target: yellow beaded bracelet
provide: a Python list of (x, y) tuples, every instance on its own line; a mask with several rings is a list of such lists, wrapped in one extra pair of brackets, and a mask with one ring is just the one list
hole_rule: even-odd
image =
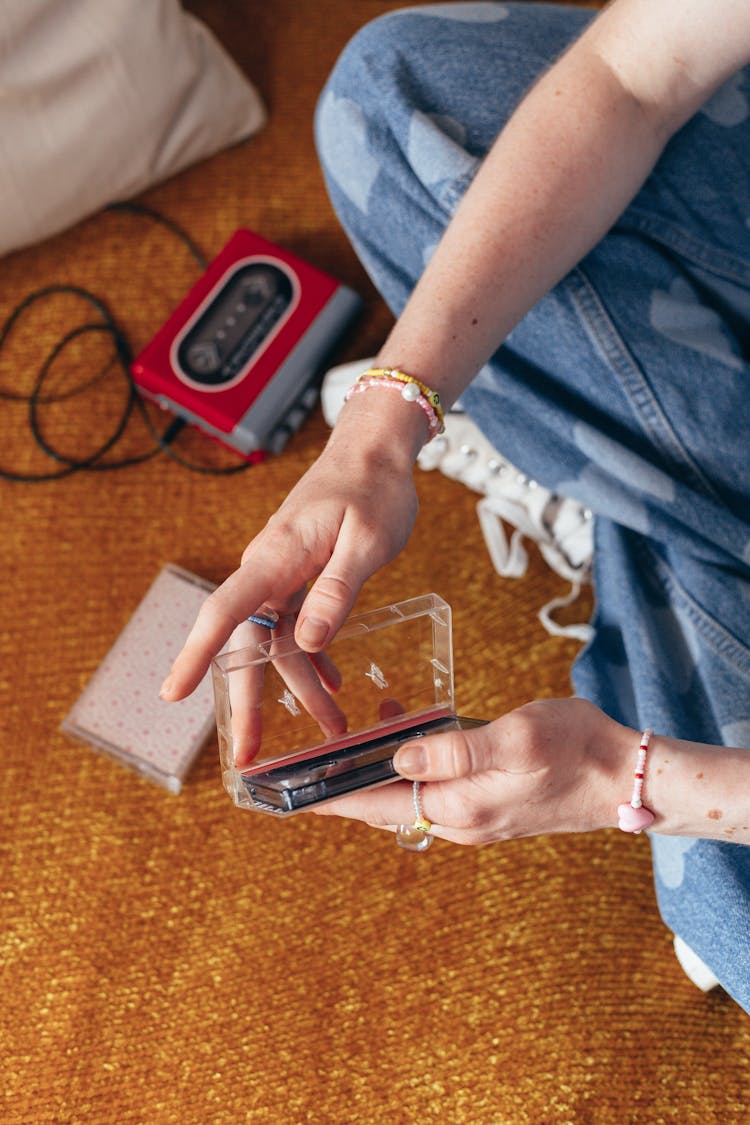
[(373, 367), (364, 372), (359, 378), (363, 380), (377, 378), (393, 379), (406, 384), (413, 384), (427, 401), (436, 413), (439, 425), (439, 432), (444, 431), (444, 414), (440, 402), (440, 395), (418, 379), (394, 367), (385, 367), (379, 368)]

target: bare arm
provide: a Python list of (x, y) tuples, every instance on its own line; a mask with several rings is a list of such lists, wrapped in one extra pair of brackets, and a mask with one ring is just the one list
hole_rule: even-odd
[[(670, 136), (720, 84), (750, 58), (750, 3), (746, 0), (614, 0), (560, 60), (538, 81), (501, 133), (452, 220), (439, 247), (382, 350), (381, 363), (401, 367), (441, 392), (445, 403), (454, 401), (520, 318), (602, 237), (638, 190)], [(242, 565), (206, 604), (165, 688), (165, 699), (180, 699), (194, 688), (236, 625), (265, 602), (279, 611), (297, 614), (296, 639), (310, 652), (322, 649), (348, 615), (365, 580), (403, 547), (417, 510), (410, 469), (427, 432), (422, 411), (406, 409), (389, 394), (357, 394), (344, 408), (324, 453), (246, 550)]]
[(418, 375), (441, 392), (445, 401), (453, 402), (522, 316), (599, 241), (637, 193), (671, 135), (686, 122), (722, 83), (750, 59), (750, 5), (744, 0), (614, 0), (531, 90), (502, 131), (465, 196), (405, 310), (380, 354), (381, 361)]
[[(618, 826), (618, 805), (630, 802), (640, 733), (617, 723), (584, 699), (546, 699), (532, 702), (477, 729), (433, 735), (402, 747), (393, 761), (402, 777), (426, 783), (422, 794), (424, 813), (434, 824), (433, 834), (459, 844), (481, 844), (539, 834), (589, 831)], [(731, 749), (658, 736), (652, 737), (646, 765), (643, 802), (656, 816), (649, 830), (659, 834), (719, 840), (739, 844), (750, 844), (750, 749)], [(386, 828), (413, 821), (411, 785), (399, 783), (345, 797), (314, 810), (322, 814), (342, 815)]]

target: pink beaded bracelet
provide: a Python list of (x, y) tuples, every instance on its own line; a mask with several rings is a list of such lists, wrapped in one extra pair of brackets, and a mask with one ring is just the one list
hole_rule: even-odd
[(444, 431), (444, 416), (441, 404), (440, 394), (415, 377), (395, 367), (370, 367), (359, 377), (363, 380), (370, 378), (385, 378), (399, 381), (405, 384), (411, 384), (411, 390), (404, 389), (402, 393), (407, 401), (414, 401), (414, 387), (427, 400), (437, 416), (440, 426), (440, 432)]
[(430, 397), (421, 390), (422, 385), (411, 378), (392, 376), (385, 374), (385, 368), (382, 375), (379, 371), (370, 375), (366, 372), (350, 387), (345, 397), (346, 402), (355, 394), (362, 393), (373, 388), (383, 388), (398, 392), (405, 402), (413, 402), (421, 408), (427, 417), (429, 432), (429, 440), (441, 433), (443, 428), (442, 413), (433, 403)]
[(630, 803), (622, 803), (618, 807), (619, 828), (627, 832), (640, 833), (654, 821), (656, 815), (642, 804), (642, 792), (645, 773), (645, 766), (650, 740), (653, 734), (653, 730), (648, 728), (642, 733), (638, 754)]

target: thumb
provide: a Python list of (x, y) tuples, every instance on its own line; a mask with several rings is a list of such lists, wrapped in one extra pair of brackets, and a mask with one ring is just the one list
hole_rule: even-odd
[(427, 736), (422, 739), (404, 744), (396, 753), (393, 760), (394, 767), (401, 776), (411, 780), (438, 781), (462, 778), (494, 768), (494, 742), (491, 732), (491, 724), (485, 724), (479, 727), (463, 730), (455, 730)]
[(295, 639), (300, 648), (308, 652), (320, 652), (338, 631), (352, 609), (362, 583), (352, 576), (349, 580), (344, 575), (336, 576), (326, 571), (317, 580), (311, 588), (300, 610), (295, 630)]
[(337, 632), (351, 611), (363, 585), (371, 575), (388, 562), (404, 547), (416, 513), (404, 512), (404, 505), (391, 505), (387, 520), (379, 520), (352, 509), (345, 514), (334, 549), (328, 562), (310, 589), (300, 610), (295, 631), (295, 638), (299, 646), (307, 652), (321, 651)]

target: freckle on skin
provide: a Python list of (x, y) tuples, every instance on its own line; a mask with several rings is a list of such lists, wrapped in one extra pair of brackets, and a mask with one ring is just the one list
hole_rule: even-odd
[(473, 318), (471, 322), (473, 326), (478, 324), (478, 320), (477, 318)]
[(723, 814), (720, 809), (710, 809), (707, 814), (708, 818), (718, 820), (722, 818)]
[(661, 768), (660, 768), (656, 770), (657, 775), (661, 775), (663, 771), (662, 770)]
[(700, 772), (695, 775), (696, 779), (702, 779), (704, 775), (702, 774), (704, 773)]

